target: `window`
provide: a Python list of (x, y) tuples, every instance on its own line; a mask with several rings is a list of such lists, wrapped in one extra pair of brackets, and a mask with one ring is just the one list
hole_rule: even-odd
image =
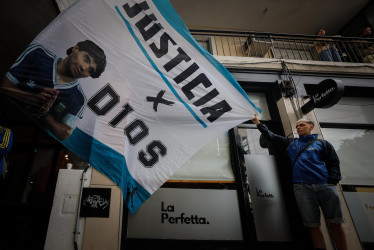
[[(172, 180), (190, 180), (197, 181), (195, 180), (224, 181), (230, 181), (234, 182), (235, 180), (232, 170), (230, 155), (228, 132), (218, 136), (198, 152), (183, 166), (169, 179)], [(263, 109), (261, 116), (261, 119), (270, 120), (270, 115), (264, 93), (257, 93), (252, 92), (247, 93), (253, 103)], [(247, 143), (254, 140), (258, 141), (260, 133), (253, 125), (251, 129), (239, 129), (240, 133), (243, 133), (242, 138), (242, 143)], [(261, 149), (262, 154), (268, 154), (268, 149), (256, 148), (259, 152)], [(250, 147), (255, 147), (255, 144), (246, 144)]]
[(364, 97), (344, 97), (335, 105), (328, 109), (316, 109), (316, 114), (318, 119), (321, 124), (323, 134), (325, 139), (332, 143), (339, 156), (341, 162), (342, 184), (346, 184), (363, 185), (368, 184), (372, 185), (374, 182), (374, 174), (372, 160), (372, 152), (374, 152), (374, 130), (367, 128), (374, 124), (374, 98)]
[(374, 98), (362, 97), (342, 97), (338, 103), (332, 107), (327, 109), (316, 109), (316, 114), (319, 122), (329, 123), (362, 124), (374, 124)]
[(234, 177), (230, 161), (229, 142), (228, 133), (224, 133), (212, 141), (204, 147), (198, 152), (183, 166), (169, 179), (171, 180), (197, 180), (234, 181)]
[(366, 88), (365, 91), (359, 91), (362, 97), (358, 97), (354, 95), (358, 91), (348, 91), (351, 97), (344, 97), (335, 105), (328, 109), (316, 109), (317, 118), (320, 122), (322, 129), (321, 129), (325, 139), (332, 143), (340, 159), (342, 178), (341, 182), (344, 197), (347, 203), (348, 207), (361, 241), (365, 249), (367, 243), (369, 247), (373, 245), (374, 233), (373, 227), (374, 223), (373, 209), (374, 171), (373, 159), (374, 145), (374, 98), (370, 97), (374, 88)]
[(339, 157), (341, 164), (342, 179), (341, 184), (356, 185), (373, 185), (374, 181), (374, 168), (372, 156), (374, 149), (374, 130), (356, 129), (347, 129), (323, 128), (321, 129), (325, 139), (329, 141), (334, 147)]

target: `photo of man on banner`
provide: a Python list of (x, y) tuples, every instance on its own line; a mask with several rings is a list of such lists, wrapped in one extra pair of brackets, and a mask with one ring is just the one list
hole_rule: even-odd
[(102, 1), (80, 0), (50, 23), (31, 43), (10, 68), (0, 83), (1, 98), (6, 97), (8, 107), (17, 109), (17, 115), (26, 115), (58, 140), (62, 145), (110, 179), (122, 189), (126, 206), (133, 213), (164, 183), (201, 148), (221, 134), (249, 119), (252, 114), (261, 112), (226, 68), (221, 64), (196, 41), (168, 1), (146, 1), (142, 4), (131, 1), (120, 2), (109, 0)]
[(62, 141), (68, 138), (77, 125), (77, 121), (83, 117), (83, 112), (86, 105), (86, 98), (82, 90), (78, 79), (87, 77), (98, 78), (104, 72), (106, 65), (106, 56), (101, 48), (96, 44), (89, 40), (79, 42), (74, 46), (67, 49), (65, 58), (60, 58), (41, 44), (36, 43), (29, 45), (8, 71), (0, 85), (0, 92), (15, 99), (28, 113), (34, 117), (48, 130), (58, 139)]

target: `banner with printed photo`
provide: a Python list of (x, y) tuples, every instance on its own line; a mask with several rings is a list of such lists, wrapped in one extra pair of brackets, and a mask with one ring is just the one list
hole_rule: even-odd
[(46, 129), (65, 146), (111, 179), (122, 188), (125, 202), (132, 213), (180, 167), (203, 146), (219, 134), (247, 120), (260, 111), (251, 101), (229, 72), (194, 40), (169, 2), (165, 0), (144, 1), (116, 0), (79, 0), (60, 15), (38, 35), (12, 66), (0, 86), (1, 92), (17, 101), (37, 123)]

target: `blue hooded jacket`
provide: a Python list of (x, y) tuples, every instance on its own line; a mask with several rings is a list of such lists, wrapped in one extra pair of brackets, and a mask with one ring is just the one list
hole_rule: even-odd
[(269, 141), (278, 142), (287, 149), (287, 152), (292, 164), (294, 164), (293, 171), (293, 182), (319, 184), (325, 183), (332, 184), (336, 184), (341, 180), (340, 165), (339, 159), (331, 143), (325, 140), (319, 140), (310, 145), (298, 158), (295, 163), (295, 159), (300, 151), (310, 142), (318, 138), (317, 134), (302, 136), (298, 139), (281, 136), (273, 133), (263, 124), (259, 124), (257, 127), (264, 137)]

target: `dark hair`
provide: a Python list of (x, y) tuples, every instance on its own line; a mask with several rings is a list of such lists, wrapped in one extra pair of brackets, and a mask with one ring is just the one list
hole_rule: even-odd
[(373, 29), (369, 26), (364, 26), (360, 31), (358, 35), (361, 36), (365, 29), (366, 30), (368, 28), (370, 28), (371, 31)]
[[(97, 66), (95, 72), (91, 74), (92, 79), (93, 78), (99, 78), (103, 71), (104, 72), (106, 65), (106, 57), (103, 50), (96, 44), (93, 42), (89, 40), (84, 40), (86, 41), (81, 41), (77, 43), (77, 44), (79, 51), (84, 51), (88, 53), (94, 60)], [(72, 47), (67, 50), (67, 55), (70, 55), (72, 52), (73, 47)]]
[(322, 28), (321, 28), (317, 30), (315, 34), (316, 35), (318, 35), (319, 31), (324, 30), (325, 32), (327, 31)]

